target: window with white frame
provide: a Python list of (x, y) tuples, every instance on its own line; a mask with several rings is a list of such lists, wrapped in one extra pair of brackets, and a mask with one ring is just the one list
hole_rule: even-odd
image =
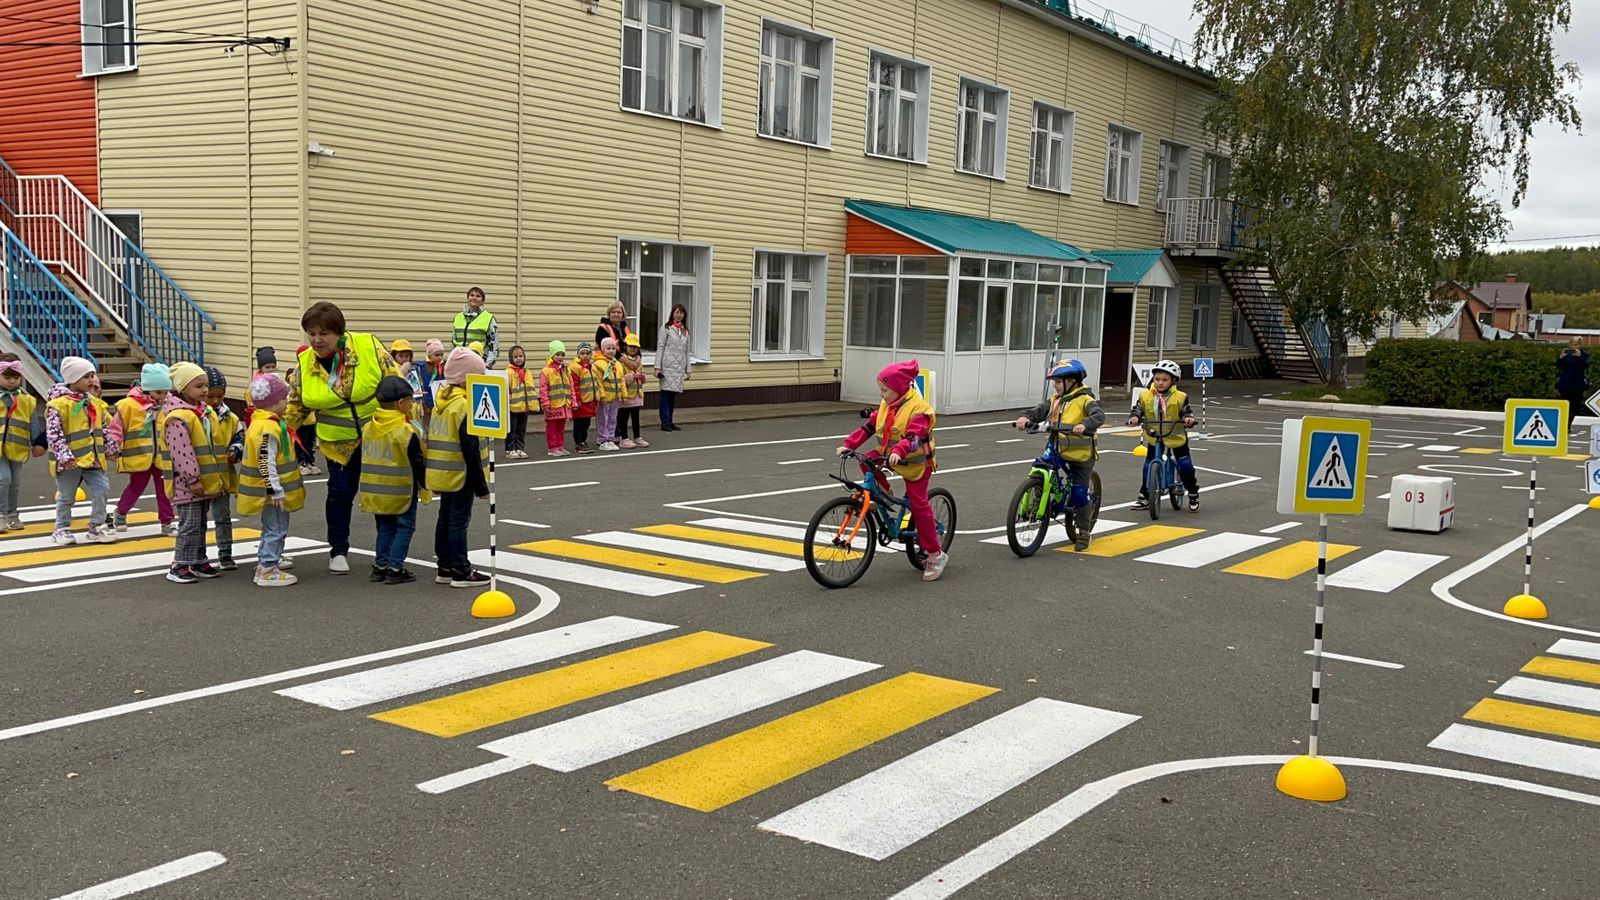
[(130, 70), (137, 68), (137, 49), (135, 37), (135, 0), (82, 0), (81, 8), (82, 70), (83, 75), (97, 75)]
[(751, 355), (756, 356), (768, 355), (789, 356), (819, 356), (826, 290), (825, 286), (827, 259), (825, 255), (797, 254), (757, 251), (755, 255), (751, 313)]
[(1074, 114), (1070, 111), (1035, 102), (1034, 108), (1030, 172), (1030, 186), (1062, 192), (1070, 192), (1072, 137)]
[(958, 102), (957, 167), (962, 172), (1004, 179), (1005, 174), (1005, 150), (1008, 91), (975, 80), (962, 78), (959, 85)]
[(761, 135), (825, 146), (831, 141), (831, 75), (833, 56), (833, 39), (770, 22), (763, 25), (760, 61), (758, 130)]
[(1204, 161), (1202, 197), (1211, 197), (1228, 198), (1231, 194), (1231, 158), (1214, 154), (1207, 154)]
[(1185, 198), (1189, 196), (1190, 158), (1191, 152), (1189, 147), (1169, 141), (1160, 141), (1159, 175), (1157, 186), (1157, 209), (1166, 210), (1165, 201), (1170, 198)]
[(1237, 348), (1251, 346), (1253, 339), (1242, 305), (1235, 302), (1232, 306), (1230, 346)]
[(1105, 198), (1111, 201), (1132, 204), (1138, 204), (1140, 174), (1139, 167), (1142, 143), (1142, 133), (1111, 124), (1108, 128)]
[(1220, 286), (1215, 284), (1196, 285), (1192, 313), (1190, 346), (1198, 348), (1215, 348), (1217, 344), (1217, 332), (1220, 302)]
[(1146, 333), (1145, 349), (1162, 353), (1168, 350), (1175, 349), (1177, 329), (1177, 289), (1170, 287), (1152, 287), (1148, 289)]
[(846, 325), (846, 344), (856, 347), (933, 351), (944, 351), (949, 294), (949, 258), (941, 256), (851, 256), (849, 260)]
[(695, 0), (624, 0), (622, 20), (622, 108), (715, 125), (720, 123), (720, 74), (722, 6)]
[(875, 52), (870, 60), (866, 146), (868, 154), (924, 163), (927, 157), (927, 122), (931, 70), (925, 65)]
[(684, 306), (691, 336), (691, 352), (698, 359), (709, 359), (711, 251), (710, 247), (624, 239), (619, 241), (617, 297), (624, 305), (630, 326), (640, 339), (642, 348), (647, 353), (655, 352), (661, 327), (669, 322), (672, 307), (679, 304)]

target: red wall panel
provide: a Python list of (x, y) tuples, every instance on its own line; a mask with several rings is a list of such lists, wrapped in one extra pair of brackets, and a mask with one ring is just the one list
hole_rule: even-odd
[[(81, 61), (79, 20), (81, 12), (79, 0), (6, 0), (1, 4), (0, 35), (0, 155), (21, 174), (64, 174), (93, 202), (98, 203), (95, 80), (81, 77)], [(54, 43), (62, 46), (37, 47), (7, 46), (21, 42)]]
[(939, 251), (935, 249), (854, 214), (847, 213), (846, 253), (854, 255), (888, 255), (929, 256), (940, 255)]

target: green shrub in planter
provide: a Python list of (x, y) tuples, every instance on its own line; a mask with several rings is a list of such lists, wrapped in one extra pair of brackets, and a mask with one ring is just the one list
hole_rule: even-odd
[(1383, 396), (1387, 405), (1461, 409), (1502, 410), (1507, 398), (1555, 398), (1557, 345), (1525, 341), (1500, 341), (1484, 343), (1464, 343), (1440, 339), (1379, 340), (1368, 352), (1363, 387)]

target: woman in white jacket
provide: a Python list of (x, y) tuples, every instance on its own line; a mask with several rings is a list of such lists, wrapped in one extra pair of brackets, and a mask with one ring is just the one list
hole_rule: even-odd
[(672, 421), (678, 397), (684, 388), (684, 382), (691, 377), (690, 336), (687, 324), (687, 309), (681, 304), (676, 304), (672, 307), (668, 323), (661, 328), (658, 336), (655, 369), (655, 375), (659, 382), (659, 412), (662, 431), (682, 430)]

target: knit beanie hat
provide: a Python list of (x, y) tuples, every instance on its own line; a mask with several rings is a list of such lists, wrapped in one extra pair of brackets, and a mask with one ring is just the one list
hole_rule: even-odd
[(566, 347), (563, 341), (557, 340), (551, 340), (548, 345), (548, 354), (553, 357), (556, 353), (565, 353)]
[(892, 363), (885, 367), (878, 375), (878, 380), (897, 394), (903, 395), (910, 387), (920, 373), (920, 366), (916, 359)]
[(60, 370), (63, 384), (70, 386), (85, 377), (94, 373), (96, 369), (94, 363), (88, 359), (75, 356), (68, 356), (61, 359)]
[(429, 339), (426, 343), (426, 354), (430, 355), (436, 352), (444, 352), (444, 347), (443, 342), (439, 339)]
[(152, 363), (142, 366), (139, 384), (144, 391), (168, 391), (172, 389), (172, 383), (168, 369), (166, 365)]
[(486, 367), (482, 357), (465, 347), (458, 347), (451, 352), (444, 365), (444, 374), (446, 382), (452, 385), (461, 386), (465, 384), (468, 375), (486, 373)]
[(268, 365), (277, 365), (277, 360), (274, 348), (270, 346), (264, 346), (256, 350), (255, 356), (257, 369), (263, 368)]
[(270, 407), (287, 398), (290, 392), (290, 387), (284, 379), (275, 373), (266, 373), (253, 380), (250, 387), (250, 398), (254, 406), (258, 408), (265, 408)]
[(225, 377), (221, 371), (216, 366), (205, 366), (203, 370), (207, 377), (209, 388), (217, 388), (226, 389), (228, 385)]
[(580, 354), (586, 350), (591, 352), (595, 349), (592, 343), (586, 341), (580, 343), (578, 350)]
[(392, 403), (412, 396), (413, 391), (409, 382), (402, 378), (395, 376), (385, 376), (379, 383), (376, 389), (376, 399), (381, 403)]
[(191, 362), (184, 361), (171, 366), (169, 370), (170, 379), (174, 390), (182, 391), (196, 379), (206, 379), (207, 375), (201, 367)]

